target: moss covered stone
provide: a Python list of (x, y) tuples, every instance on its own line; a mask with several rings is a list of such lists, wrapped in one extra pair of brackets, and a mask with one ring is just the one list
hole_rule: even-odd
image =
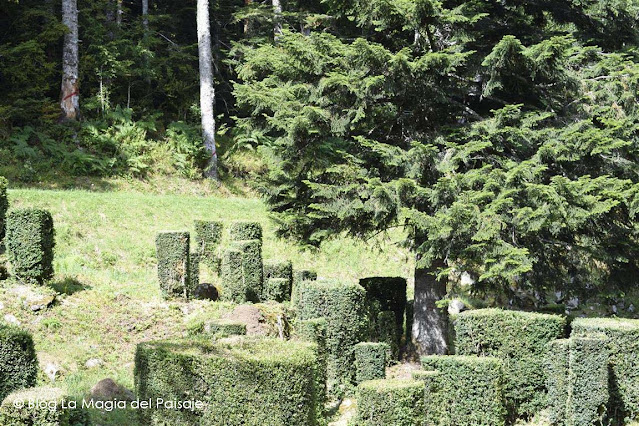
[(47, 387), (39, 387), (14, 392), (7, 396), (0, 406), (0, 424), (4, 426), (82, 426), (90, 424), (88, 413), (82, 407), (82, 402), (71, 403), (66, 393), (62, 389)]
[(564, 425), (569, 386), (568, 380), (569, 366), (570, 339), (559, 339), (553, 341), (548, 344), (548, 348), (545, 365), (546, 371), (546, 380), (548, 392), (548, 417), (552, 425)]
[(385, 343), (367, 342), (362, 342), (355, 345), (354, 349), (355, 353), (356, 380), (358, 384), (368, 380), (384, 379), (386, 376), (386, 358), (389, 346)]
[(235, 241), (231, 244), (231, 248), (237, 250), (242, 254), (241, 259), (241, 266), (243, 289), (243, 294), (244, 300), (241, 302), (260, 302), (263, 288), (263, 268), (261, 240), (242, 240), (240, 241)]
[(261, 224), (259, 222), (243, 221), (235, 221), (230, 224), (229, 231), (230, 239), (235, 241), (256, 240), (260, 241), (260, 245), (263, 238), (263, 233)]
[(54, 247), (54, 228), (52, 216), (48, 211), (36, 209), (22, 209), (9, 212), (6, 219), (6, 246), (13, 273), (19, 280), (29, 283), (42, 283), (52, 278), (54, 271), (53, 267)]
[(171, 410), (146, 410), (140, 412), (141, 424), (148, 425), (182, 424), (203, 426), (208, 425), (282, 426), (315, 425), (326, 424), (321, 415), (325, 398), (322, 389), (318, 389), (322, 374), (314, 344), (300, 341), (284, 341), (277, 339), (255, 339), (234, 337), (215, 341), (197, 339), (151, 342), (138, 344), (135, 359), (135, 382), (137, 394), (140, 399), (190, 400), (195, 399), (203, 402), (203, 407), (181, 413)]
[(564, 337), (566, 324), (563, 316), (494, 309), (481, 309), (461, 313), (454, 319), (455, 353), (462, 355), (473, 355), (497, 357), (503, 361), (505, 378), (505, 393), (509, 418), (530, 417), (546, 406), (546, 379), (544, 365), (547, 344), (552, 341)]
[(421, 363), (425, 370), (433, 370), (441, 373), (434, 378), (434, 387), (438, 390), (431, 393), (425, 411), (426, 424), (431, 425), (449, 426), (466, 425), (491, 426), (505, 425), (506, 419), (506, 410), (504, 402), (504, 385), (503, 364), (501, 360), (493, 357), (461, 356), (446, 356), (434, 355), (421, 358)]
[[(372, 338), (376, 334), (379, 329), (377, 322), (380, 312), (385, 311), (390, 311), (394, 313), (396, 334), (396, 342), (395, 346), (399, 347), (401, 340), (407, 301), (406, 291), (407, 285), (406, 279), (399, 277), (369, 277), (360, 279), (360, 284), (366, 291), (367, 306), (369, 314), (369, 318), (372, 328)], [(388, 327), (385, 324), (381, 327)]]
[(219, 268), (219, 260), (217, 251), (222, 239), (223, 223), (218, 221), (204, 221), (198, 220), (194, 222), (196, 250), (201, 257), (201, 262), (216, 272)]
[(319, 280), (321, 281), (305, 281), (301, 288), (298, 311), (300, 319), (305, 320), (315, 318), (326, 318), (327, 324), (326, 336), (327, 352), (327, 371), (330, 391), (335, 385), (352, 385), (355, 380), (355, 370), (353, 366), (355, 360), (354, 346), (362, 340), (366, 328), (365, 315), (365, 293), (363, 288), (356, 284), (344, 283), (337, 281)]
[(423, 424), (424, 410), (424, 381), (394, 379), (392, 380), (379, 380), (365, 381), (359, 385), (357, 394), (358, 406), (355, 425), (360, 426), (413, 426)]
[(606, 416), (606, 407), (609, 398), (608, 387), (608, 357), (605, 339), (575, 337), (570, 339), (569, 368), (568, 381), (569, 385), (566, 409), (566, 426), (578, 426), (602, 424)]
[(189, 273), (190, 262), (189, 258), (190, 238), (190, 233), (181, 231), (177, 232), (169, 231), (171, 232), (161, 232), (156, 237), (156, 246), (158, 266), (158, 276), (160, 287), (165, 298), (181, 297), (188, 298), (188, 290), (190, 286)]
[(5, 226), (6, 214), (9, 206), (7, 194), (7, 186), (8, 182), (4, 177), (0, 176), (0, 241), (2, 241), (4, 237), (5, 233)]
[(26, 331), (14, 326), (0, 323), (0, 400), (4, 399), (7, 395), (15, 390), (35, 386), (38, 369), (38, 363), (31, 335)]

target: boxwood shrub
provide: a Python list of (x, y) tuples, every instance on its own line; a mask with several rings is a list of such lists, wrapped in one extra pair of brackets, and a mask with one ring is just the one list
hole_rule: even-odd
[(5, 227), (6, 213), (9, 206), (7, 194), (7, 186), (8, 182), (4, 177), (0, 176), (0, 241), (2, 241), (4, 237), (5, 233)]
[(221, 261), (221, 273), (222, 287), (220, 295), (221, 300), (239, 303), (244, 303), (247, 299), (247, 290), (244, 282), (242, 270), (242, 252), (235, 249), (226, 249), (223, 253)]
[(254, 240), (258, 240), (261, 245), (263, 236), (262, 227), (259, 222), (243, 221), (235, 221), (230, 224), (229, 231), (230, 239), (235, 241)]
[(327, 369), (329, 390), (333, 391), (335, 385), (350, 385), (355, 383), (355, 370), (353, 366), (355, 360), (354, 346), (362, 340), (366, 329), (365, 312), (365, 291), (360, 285), (335, 281), (321, 280), (319, 281), (304, 281), (301, 289), (298, 309), (299, 319), (304, 320), (323, 317), (327, 320), (326, 336), (327, 354)]
[(618, 421), (625, 419), (639, 419), (639, 320), (608, 318), (577, 318), (571, 323), (572, 329), (571, 337), (597, 337), (605, 336), (607, 342), (606, 346), (609, 357), (610, 386), (611, 400), (609, 408), (609, 416)]
[[(293, 273), (292, 262), (290, 261), (269, 260), (264, 262), (264, 283), (268, 283), (268, 280), (273, 278), (285, 280), (285, 297), (282, 301), (287, 301), (291, 299), (291, 295), (293, 282)], [(264, 295), (263, 300), (269, 300), (269, 295)]]
[(190, 298), (194, 297), (195, 292), (200, 283), (200, 265), (202, 257), (199, 253), (189, 253), (189, 259), (188, 276), (189, 278), (187, 290), (187, 297)]
[(354, 346), (355, 356), (356, 380), (358, 384), (368, 380), (384, 379), (386, 376), (386, 359), (388, 348), (387, 343), (365, 342), (360, 342)]
[(397, 328), (396, 317), (394, 312), (390, 311), (382, 311), (377, 314), (375, 339), (370, 339), (385, 343), (387, 348), (387, 363), (390, 364), (390, 362), (399, 359), (399, 353), (401, 338), (401, 333)]
[(8, 212), (6, 220), (6, 246), (13, 273), (18, 279), (27, 283), (41, 283), (52, 278), (54, 272), (53, 268), (54, 246), (54, 228), (52, 216), (48, 211), (36, 209), (21, 209)]
[(237, 321), (221, 319), (204, 322), (203, 328), (203, 332), (218, 337), (227, 337), (233, 335), (246, 335), (247, 329), (246, 324)]
[(318, 385), (323, 379), (314, 344), (308, 342), (242, 338), (234, 338), (213, 341), (201, 339), (177, 340), (141, 343), (137, 347), (135, 359), (135, 383), (137, 394), (140, 399), (188, 400), (193, 399), (204, 402), (204, 407), (193, 411), (153, 410), (143, 410), (139, 412), (141, 424), (148, 425), (244, 425), (248, 426), (321, 425), (325, 424), (322, 414), (325, 397)]
[(222, 239), (223, 223), (218, 221), (205, 221), (198, 220), (194, 221), (196, 250), (201, 257), (201, 262), (216, 272), (219, 266), (219, 260), (217, 251)]
[(260, 302), (263, 288), (263, 270), (262, 251), (261, 240), (243, 240), (233, 241), (230, 247), (242, 253), (241, 260), (241, 268), (245, 301), (254, 302)]
[(306, 281), (313, 281), (317, 280), (317, 272), (310, 270), (304, 269), (299, 270), (293, 270), (293, 281), (291, 299), (291, 301), (294, 305), (299, 297), (298, 295), (300, 291), (302, 283)]
[(165, 298), (181, 297), (188, 298), (188, 289), (190, 285), (189, 276), (190, 263), (189, 258), (190, 236), (188, 232), (178, 232), (169, 231), (159, 233), (156, 238), (156, 244), (158, 267), (158, 276), (160, 287)]
[(606, 407), (609, 398), (608, 385), (608, 356), (604, 339), (575, 337), (570, 339), (569, 368), (568, 382), (569, 386), (566, 408), (566, 425), (573, 426), (603, 424), (606, 413)]
[(424, 414), (424, 381), (394, 379), (392, 380), (377, 380), (365, 381), (358, 386), (357, 398), (358, 404), (355, 426), (409, 426), (422, 425)]
[(26, 331), (14, 326), (0, 323), (0, 400), (4, 399), (7, 395), (15, 390), (31, 387), (35, 385), (38, 369), (38, 363), (31, 335)]
[(545, 363), (548, 394), (548, 417), (552, 425), (563, 425), (565, 420), (566, 408), (568, 397), (569, 384), (568, 380), (569, 370), (570, 339), (559, 339), (549, 342)]
[(448, 356), (434, 355), (421, 358), (421, 363), (425, 370), (435, 370), (441, 374), (434, 376), (436, 392), (431, 392), (425, 408), (425, 420), (428, 425), (450, 426), (465, 425), (491, 426), (504, 425), (506, 421), (506, 412), (503, 389), (504, 385), (503, 364), (500, 359), (491, 357), (463, 356)]
[(370, 277), (361, 279), (359, 283), (366, 291), (366, 296), (367, 306), (369, 313), (369, 320), (372, 327), (372, 338), (378, 330), (376, 326), (380, 311), (392, 311), (396, 322), (397, 338), (396, 346), (400, 346), (407, 301), (406, 291), (407, 285), (406, 279), (399, 277)]
[(544, 362), (548, 342), (564, 337), (566, 323), (564, 318), (556, 315), (494, 309), (482, 309), (463, 312), (454, 318), (455, 354), (464, 355), (494, 356), (501, 359), (504, 363), (505, 385), (505, 394), (509, 416), (512, 418), (532, 416), (546, 406), (547, 395)]
[(13, 392), (5, 398), (0, 406), (0, 424), (4, 426), (84, 426), (90, 424), (88, 413), (79, 401), (72, 405), (66, 393), (62, 389), (47, 387), (38, 387)]
[(290, 281), (284, 278), (270, 278), (265, 281), (262, 294), (262, 300), (266, 301), (270, 300), (271, 301), (283, 302), (290, 299)]

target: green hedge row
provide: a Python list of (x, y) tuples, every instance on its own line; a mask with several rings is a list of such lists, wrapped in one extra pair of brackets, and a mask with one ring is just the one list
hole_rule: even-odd
[(194, 222), (195, 234), (195, 240), (197, 253), (201, 256), (201, 262), (216, 272), (219, 266), (219, 260), (217, 251), (222, 239), (223, 223), (218, 221), (203, 221), (199, 220)]
[(68, 395), (62, 390), (57, 388), (41, 387), (17, 391), (12, 393), (5, 398), (0, 406), (0, 424), (4, 426), (84, 426), (90, 424), (88, 413), (82, 406), (81, 401), (70, 405)]
[(355, 355), (356, 381), (358, 384), (368, 380), (384, 379), (386, 376), (386, 367), (388, 347), (387, 343), (366, 342), (362, 342), (355, 345), (354, 349)]
[(601, 424), (606, 416), (606, 407), (609, 398), (608, 385), (608, 357), (604, 339), (574, 337), (570, 339), (569, 358), (568, 395), (566, 407), (566, 425), (571, 426), (577, 426)]
[(263, 237), (262, 227), (259, 222), (243, 221), (235, 221), (230, 224), (229, 231), (230, 239), (234, 241), (259, 240), (261, 245)]
[(281, 303), (290, 299), (290, 281), (284, 278), (270, 278), (265, 281), (262, 294), (262, 300), (267, 301), (267, 300), (279, 302)]
[(16, 390), (31, 387), (35, 385), (38, 368), (38, 363), (32, 337), (28, 332), (14, 326), (3, 324), (0, 323), (0, 400), (4, 399), (7, 395)]
[(190, 298), (194, 296), (196, 290), (200, 283), (200, 265), (202, 257), (199, 253), (190, 253), (189, 256), (188, 277), (187, 296)]
[(53, 220), (51, 215), (48, 211), (36, 209), (22, 209), (9, 212), (6, 219), (6, 246), (13, 273), (19, 280), (29, 283), (42, 283), (52, 278), (54, 272), (53, 268), (54, 246), (55, 245)]
[(301, 320), (325, 317), (327, 324), (326, 335), (327, 357), (327, 370), (329, 390), (333, 391), (335, 386), (347, 386), (353, 384), (355, 380), (355, 371), (352, 367), (355, 361), (354, 346), (362, 340), (366, 329), (365, 314), (365, 291), (360, 285), (333, 281), (319, 280), (321, 281), (304, 281), (300, 289), (298, 304), (298, 313)]
[(302, 284), (306, 281), (313, 281), (317, 280), (317, 272), (311, 270), (304, 269), (300, 270), (294, 270), (293, 275), (293, 281), (291, 299), (292, 304), (296, 304), (300, 294)]
[(387, 311), (394, 312), (396, 341), (391, 347), (400, 347), (407, 301), (406, 291), (407, 285), (406, 279), (399, 277), (369, 277), (360, 279), (359, 283), (366, 290), (366, 301), (371, 329), (369, 338), (375, 338), (379, 336), (380, 330), (388, 330), (388, 324), (379, 324), (378, 321), (380, 312)]
[(357, 414), (355, 421), (355, 426), (409, 426), (422, 425), (424, 416), (424, 381), (394, 379), (392, 380), (377, 380), (365, 381), (358, 386), (357, 399), (358, 403)]
[(135, 382), (137, 394), (140, 399), (153, 399), (178, 400), (193, 399), (202, 401), (205, 406), (192, 412), (185, 410), (181, 412), (170, 410), (143, 410), (139, 412), (141, 425), (178, 425), (277, 426), (320, 425), (325, 424), (322, 414), (325, 398), (323, 389), (317, 387), (324, 379), (317, 357), (315, 345), (307, 342), (266, 339), (234, 338), (214, 341), (198, 339), (151, 342), (138, 344), (135, 359)]
[(389, 365), (391, 361), (399, 359), (399, 352), (402, 332), (397, 327), (395, 313), (392, 311), (382, 311), (378, 313), (376, 323), (376, 340), (385, 343), (387, 348), (387, 362)]
[(548, 343), (564, 336), (566, 325), (564, 317), (554, 315), (494, 309), (481, 309), (463, 312), (454, 318), (455, 352), (460, 355), (492, 356), (502, 360), (504, 364), (505, 384), (505, 394), (509, 418), (529, 417), (546, 407), (547, 396), (544, 363)]
[(245, 302), (260, 302), (263, 288), (263, 271), (262, 248), (261, 240), (243, 240), (233, 241), (230, 248), (242, 252), (241, 261), (242, 280), (243, 280)]
[(463, 356), (446, 356), (434, 355), (421, 358), (421, 363), (425, 370), (433, 370), (441, 373), (432, 377), (435, 392), (430, 391), (425, 410), (425, 420), (427, 425), (452, 426), (464, 425), (491, 426), (504, 425), (506, 421), (506, 410), (504, 398), (504, 385), (503, 364), (501, 360), (491, 357)]
[(181, 297), (185, 298), (189, 298), (189, 290), (191, 283), (189, 276), (189, 270), (191, 265), (189, 260), (190, 238), (189, 232), (182, 231), (176, 232), (171, 231), (169, 232), (161, 232), (156, 237), (156, 247), (158, 266), (158, 276), (160, 287), (165, 298)]
[[(275, 300), (279, 302), (288, 301), (291, 299), (291, 295), (293, 282), (293, 270), (291, 261), (283, 261), (271, 260), (264, 262), (264, 293), (262, 296), (262, 300)], [(284, 280), (268, 284), (270, 279)]]
[(548, 417), (552, 425), (560, 425), (564, 424), (569, 386), (569, 377), (570, 339), (559, 339), (554, 341), (549, 342), (545, 365), (546, 371), (548, 395)]
[(208, 321), (204, 323), (203, 330), (204, 333), (212, 335), (216, 337), (227, 337), (233, 335), (246, 335), (247, 329), (246, 324), (237, 321), (229, 320), (223, 320), (221, 319), (219, 320)]
[(242, 259), (243, 255), (241, 251), (234, 249), (226, 249), (223, 253), (221, 261), (221, 270), (222, 290), (220, 294), (220, 300), (229, 301), (237, 303), (244, 303), (247, 299), (247, 292), (243, 277), (242, 266)]
[(4, 237), (5, 233), (5, 226), (6, 214), (9, 206), (7, 194), (7, 188), (8, 182), (4, 177), (0, 176), (0, 241), (2, 241)]

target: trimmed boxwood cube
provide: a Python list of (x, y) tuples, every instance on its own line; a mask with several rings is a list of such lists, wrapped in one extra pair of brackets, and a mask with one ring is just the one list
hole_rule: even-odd
[(324, 366), (324, 371), (326, 368), (326, 360), (327, 356), (326, 351), (326, 338), (328, 325), (326, 319), (327, 318), (315, 318), (307, 320), (298, 320), (295, 324), (295, 332), (294, 334), (296, 338), (312, 342), (316, 344), (317, 346), (318, 355)]
[(188, 287), (190, 286), (189, 275), (190, 259), (189, 261), (190, 233), (182, 231), (168, 231), (159, 233), (156, 237), (156, 246), (158, 266), (158, 277), (163, 296), (166, 298), (181, 297), (188, 298)]
[(0, 406), (0, 423), (4, 426), (82, 426), (90, 424), (88, 413), (82, 408), (82, 404), (77, 402), (70, 405), (68, 395), (62, 389), (47, 387), (39, 387), (13, 392), (5, 398)]
[(367, 306), (369, 310), (369, 319), (373, 328), (374, 333), (378, 327), (375, 327), (379, 313), (383, 311), (393, 311), (396, 323), (397, 339), (396, 346), (401, 345), (401, 338), (404, 322), (407, 300), (406, 292), (407, 284), (406, 279), (399, 277), (369, 277), (360, 279), (360, 285), (366, 290)]
[(608, 386), (608, 354), (604, 339), (575, 337), (570, 339), (569, 370), (569, 388), (566, 409), (566, 425), (571, 426), (580, 426), (602, 424), (606, 414), (606, 405), (609, 399)]
[(556, 425), (564, 424), (568, 397), (569, 384), (568, 380), (569, 368), (570, 339), (558, 339), (549, 343), (547, 352), (545, 365), (546, 371), (546, 380), (548, 392), (548, 417), (551, 424)]
[(300, 270), (293, 270), (293, 281), (292, 288), (291, 301), (293, 304), (297, 303), (296, 300), (299, 299), (299, 294), (301, 287), (302, 283), (306, 281), (313, 281), (317, 280), (317, 272), (311, 270), (304, 269)]
[(237, 303), (244, 303), (246, 300), (246, 290), (242, 270), (242, 259), (243, 255), (241, 251), (234, 249), (226, 249), (223, 254), (221, 264), (221, 268), (222, 290), (220, 296), (220, 300), (229, 301)]
[(437, 391), (430, 394), (425, 409), (425, 420), (428, 425), (454, 426), (461, 425), (494, 426), (506, 424), (506, 412), (503, 389), (504, 384), (503, 365), (501, 360), (491, 357), (463, 356), (450, 355), (450, 356), (433, 355), (421, 358), (421, 363), (425, 370), (435, 370), (441, 373), (434, 378)]
[(386, 359), (388, 348), (387, 343), (366, 342), (362, 342), (355, 345), (354, 349), (355, 353), (356, 380), (358, 384), (368, 380), (384, 379), (386, 376)]
[(431, 397), (438, 392), (438, 388), (439, 378), (441, 374), (439, 371), (427, 370), (416, 370), (411, 373), (412, 379), (422, 381), (425, 383), (425, 392), (424, 396), (425, 398), (424, 403), (426, 408), (431, 402)]
[(365, 381), (358, 386), (357, 397), (358, 405), (355, 426), (413, 426), (423, 424), (424, 408), (424, 381), (394, 379), (392, 380), (377, 380)]
[(29, 283), (37, 283), (41, 284), (53, 277), (54, 237), (54, 228), (52, 216), (48, 211), (36, 209), (22, 209), (9, 212), (6, 221), (6, 246), (13, 273), (19, 280)]
[(201, 256), (201, 262), (216, 272), (219, 266), (219, 259), (217, 255), (217, 251), (222, 239), (223, 223), (218, 221), (207, 221), (197, 220), (194, 222), (195, 232), (195, 240), (197, 253)]
[(616, 421), (621, 421), (625, 419), (639, 419), (639, 320), (611, 318), (577, 318), (571, 323), (572, 329), (571, 337), (597, 337), (605, 336), (607, 340), (607, 349), (609, 357), (610, 386), (609, 390), (611, 399), (609, 414)]
[(271, 278), (267, 280), (266, 279), (263, 290), (262, 300), (266, 301), (270, 300), (273, 301), (282, 302), (286, 301), (290, 299), (290, 293), (289, 280), (282, 278)]
[(31, 335), (26, 331), (14, 326), (0, 323), (0, 400), (4, 399), (7, 395), (15, 390), (35, 386), (38, 369), (38, 363)]
[(366, 329), (365, 312), (365, 293), (363, 288), (356, 284), (325, 280), (319, 281), (305, 281), (301, 288), (298, 312), (301, 320), (324, 317), (327, 322), (326, 338), (327, 348), (327, 370), (329, 391), (333, 390), (334, 386), (354, 384), (355, 372), (353, 365), (355, 360), (354, 346), (361, 341)]
[[(293, 281), (293, 274), (292, 261), (288, 261), (268, 260), (264, 262), (264, 281), (266, 284), (270, 278), (286, 279), (286, 284), (287, 294), (283, 300), (291, 300), (291, 296)], [(270, 300), (266, 297), (263, 297), (264, 300)]]
[(198, 253), (189, 253), (189, 261), (188, 276), (189, 278), (187, 292), (187, 297), (190, 298), (194, 295), (196, 290), (200, 283), (200, 271), (201, 255)]
[(263, 265), (262, 258), (261, 241), (257, 240), (243, 240), (241, 241), (235, 241), (231, 244), (231, 248), (238, 250), (242, 253), (241, 260), (241, 268), (245, 301), (254, 302), (260, 302), (263, 288)]
[(9, 206), (7, 194), (7, 188), (8, 182), (4, 177), (0, 176), (0, 241), (2, 241), (4, 237), (5, 233), (5, 227), (6, 213)]
[[(267, 425), (307, 425), (311, 426), (325, 424), (322, 414), (325, 397), (318, 385), (322, 379), (322, 372), (318, 362), (315, 345), (309, 342), (243, 338), (236, 337), (214, 341), (202, 339), (177, 340), (141, 343), (137, 347), (135, 359), (135, 382), (137, 394), (140, 399), (186, 400), (193, 399), (203, 401), (203, 409), (196, 409), (192, 416), (181, 416), (179, 424), (194, 425), (260, 426)], [(140, 423), (146, 425), (175, 424), (176, 412), (168, 410), (140, 410)]]
[(376, 324), (376, 331), (375, 335), (376, 339), (373, 339), (387, 344), (387, 363), (399, 359), (399, 344), (401, 341), (401, 334), (397, 328), (396, 317), (394, 311), (380, 311), (377, 317)]
[(262, 227), (259, 222), (243, 221), (235, 221), (230, 224), (229, 231), (230, 239), (234, 241), (255, 240), (259, 240), (261, 245), (263, 236)]
[(505, 394), (509, 416), (513, 419), (519, 417), (529, 417), (546, 407), (547, 394), (544, 362), (547, 344), (552, 341), (564, 337), (566, 323), (564, 318), (556, 315), (494, 309), (479, 309), (460, 313), (454, 319), (455, 353), (461, 355), (493, 356), (499, 358), (504, 362), (505, 386)]

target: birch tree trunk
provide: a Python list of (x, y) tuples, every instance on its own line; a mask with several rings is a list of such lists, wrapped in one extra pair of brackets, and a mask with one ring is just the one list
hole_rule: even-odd
[(116, 7), (116, 23), (118, 27), (121, 27), (122, 23), (123, 15), (122, 0), (117, 0)]
[(201, 120), (204, 146), (206, 150), (210, 155), (210, 160), (204, 174), (207, 177), (217, 180), (217, 157), (215, 141), (214, 99), (215, 95), (213, 83), (212, 55), (209, 10), (209, 0), (197, 0), (197, 25), (199, 60)]
[(149, 26), (148, 18), (149, 8), (149, 0), (142, 0), (142, 6), (143, 26), (145, 35), (145, 37), (148, 32)]
[[(245, 18), (244, 21), (244, 33), (245, 35), (249, 33), (250, 31), (250, 22), (249, 18)], [(252, 0), (245, 0), (245, 6), (249, 7), (252, 3)]]
[(64, 35), (62, 65), (61, 104), (62, 120), (75, 120), (79, 118), (79, 92), (78, 77), (79, 73), (78, 68), (79, 63), (78, 44), (78, 19), (77, 0), (62, 0), (62, 23), (67, 26), (69, 31)]
[[(438, 280), (432, 270), (415, 268), (414, 313), (412, 329), (412, 342), (419, 355), (438, 354), (446, 354), (448, 350), (448, 323), (447, 312), (437, 307), (436, 302), (446, 297), (446, 279)], [(435, 267), (442, 266), (444, 262), (439, 262)]]
[(274, 12), (274, 23), (273, 21), (274, 29), (274, 36), (277, 40), (277, 37), (282, 34), (282, 20), (281, 22), (282, 14), (282, 8), (280, 0), (272, 0), (272, 4)]

